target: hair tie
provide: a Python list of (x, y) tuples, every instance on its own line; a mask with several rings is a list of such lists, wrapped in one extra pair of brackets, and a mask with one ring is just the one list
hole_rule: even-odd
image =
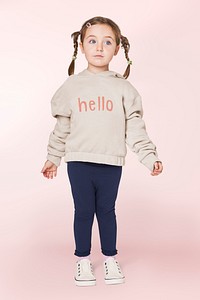
[(77, 57), (73, 55), (72, 58), (72, 60), (76, 60), (77, 58)]
[(87, 22), (86, 25), (87, 29), (88, 28), (92, 26), (90, 22)]
[(127, 60), (128, 65), (132, 65), (132, 61), (131, 60)]

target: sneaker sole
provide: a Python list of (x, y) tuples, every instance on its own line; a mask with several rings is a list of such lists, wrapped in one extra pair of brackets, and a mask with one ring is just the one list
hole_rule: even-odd
[(92, 286), (96, 285), (96, 280), (92, 280), (88, 281), (84, 280), (85, 281), (79, 281), (75, 279), (76, 286)]
[(110, 284), (120, 284), (125, 283), (125, 278), (122, 278), (118, 279), (105, 279), (105, 283), (109, 285)]

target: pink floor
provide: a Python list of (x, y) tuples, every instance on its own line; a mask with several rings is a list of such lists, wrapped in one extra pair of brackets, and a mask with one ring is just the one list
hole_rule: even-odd
[(1, 285), (0, 292), (2, 300), (37, 300), (92, 299), (110, 299), (163, 300), (200, 300), (200, 290), (199, 286), (200, 276), (200, 266), (199, 251), (190, 249), (189, 245), (182, 245), (174, 247), (170, 245), (143, 244), (137, 241), (133, 244), (123, 242), (120, 253), (118, 257), (126, 277), (126, 283), (121, 285), (109, 286), (104, 285), (103, 276), (102, 257), (99, 250), (97, 240), (94, 244), (92, 258), (97, 281), (97, 285), (93, 287), (76, 287), (73, 280), (73, 276), (75, 269), (75, 258), (73, 255), (73, 245), (67, 244), (60, 242), (46, 241), (38, 242), (36, 240), (26, 244), (20, 243), (12, 244), (1, 247), (0, 277)]

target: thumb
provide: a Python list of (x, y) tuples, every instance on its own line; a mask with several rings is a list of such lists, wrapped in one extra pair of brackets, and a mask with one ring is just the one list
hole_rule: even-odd
[(45, 172), (46, 168), (45, 166), (44, 166), (41, 171), (41, 173)]
[(158, 162), (155, 162), (154, 167), (156, 170), (159, 169), (159, 166)]

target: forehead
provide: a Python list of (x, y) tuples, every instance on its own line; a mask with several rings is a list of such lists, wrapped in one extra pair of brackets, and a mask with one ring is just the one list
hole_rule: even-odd
[(109, 36), (113, 37), (114, 40), (115, 36), (115, 33), (114, 33), (112, 28), (108, 25), (104, 24), (96, 24), (89, 27), (88, 27), (85, 34), (85, 38), (87, 38), (87, 36), (92, 35), (104, 37), (102, 36)]

